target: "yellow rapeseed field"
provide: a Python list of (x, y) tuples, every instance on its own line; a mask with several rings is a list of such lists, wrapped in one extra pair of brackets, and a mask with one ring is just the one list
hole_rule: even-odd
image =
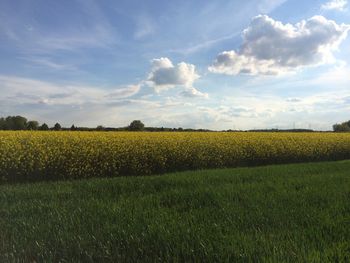
[(0, 179), (6, 181), (29, 181), (127, 175), (143, 175), (183, 170), (242, 166), (279, 163), (316, 161), (323, 160), (336, 160), (350, 158), (350, 134), (340, 133), (251, 133), (239, 132), (235, 133), (215, 132), (206, 133), (201, 132), (76, 132), (0, 131)]

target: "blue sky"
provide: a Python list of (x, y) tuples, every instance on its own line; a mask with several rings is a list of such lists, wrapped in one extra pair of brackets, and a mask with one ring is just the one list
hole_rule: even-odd
[(57, 121), (66, 126), (123, 126), (135, 119), (140, 119), (148, 126), (189, 127), (219, 129), (287, 128), (311, 128), (323, 130), (331, 129), (333, 123), (349, 120), (350, 100), (350, 38), (346, 35), (350, 29), (350, 5), (344, 0), (301, 1), (297, 0), (191, 1), (120, 0), (116, 1), (72, 0), (53, 1), (41, 0), (1, 0), (0, 8), (0, 116), (15, 115), (19, 114), (51, 125)]

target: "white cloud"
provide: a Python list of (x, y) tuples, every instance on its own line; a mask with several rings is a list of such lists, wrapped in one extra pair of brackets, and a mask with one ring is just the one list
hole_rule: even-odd
[(347, 0), (331, 0), (322, 5), (321, 8), (325, 10), (333, 10), (344, 11), (346, 7), (347, 3)]
[(125, 87), (120, 87), (113, 89), (103, 89), (99, 87), (72, 85), (60, 85), (42, 81), (24, 78), (4, 76), (0, 76), (0, 91), (1, 89), (0, 99), (8, 104), (31, 104), (64, 105), (77, 106), (85, 104), (108, 104), (120, 99), (128, 98), (138, 93), (140, 89), (140, 85), (129, 85)]
[(151, 71), (146, 82), (148, 82), (154, 89), (157, 92), (177, 87), (179, 87), (184, 90), (179, 94), (184, 97), (190, 97), (194, 98), (197, 97), (208, 98), (208, 94), (200, 92), (200, 91), (193, 87), (193, 83), (200, 77), (197, 73), (194, 65), (183, 62), (174, 65), (170, 59), (165, 57), (160, 58), (152, 60), (152, 66)]
[[(127, 125), (134, 119), (140, 119), (149, 126), (153, 125), (164, 126), (167, 122), (161, 123), (158, 121), (162, 120), (172, 119), (177, 123), (181, 124), (185, 118), (177, 116), (190, 111), (193, 106), (183, 101), (183, 98), (178, 97), (166, 98), (162, 97), (157, 102), (154, 98), (147, 100), (131, 97), (139, 91), (141, 85), (131, 85), (114, 89), (103, 89), (98, 87), (71, 85), (61, 85), (48, 82), (11, 76), (0, 76), (0, 116), (15, 115), (19, 114), (25, 116), (30, 119), (33, 119), (53, 125), (56, 121), (60, 123), (64, 126), (68, 127), (73, 124), (81, 126), (95, 127), (100, 124), (105, 126), (118, 127)], [(188, 126), (191, 126), (192, 119)]]
[(288, 98), (287, 97), (286, 102), (297, 103), (303, 101), (299, 98), (291, 97), (293, 98)]
[(197, 97), (202, 98), (207, 98), (209, 97), (208, 93), (203, 93), (199, 91), (195, 88), (193, 87), (189, 87), (191, 88), (186, 88), (185, 90), (180, 93), (180, 95), (184, 97), (195, 98)]
[(136, 94), (140, 91), (141, 86), (138, 84), (136, 85), (127, 85), (129, 86), (119, 88), (112, 92), (106, 95), (106, 97), (115, 98), (125, 98), (130, 97)]
[(170, 59), (169, 59), (165, 57), (161, 57), (163, 58), (155, 59), (154, 59), (151, 61), (152, 65), (152, 71), (155, 71), (162, 68), (174, 68), (173, 64)]
[(273, 128), (289, 129), (294, 127), (299, 128), (309, 128), (325, 130), (331, 129), (332, 124), (340, 120), (348, 118), (346, 115), (350, 108), (350, 94), (348, 90), (340, 92), (338, 90), (331, 92), (321, 92), (315, 95), (305, 95), (301, 98), (289, 98), (273, 95), (268, 95), (258, 96), (248, 93), (232, 97), (228, 97), (221, 101), (221, 107), (213, 107), (206, 109), (213, 115), (217, 116), (218, 119), (230, 121), (237, 129), (251, 129), (256, 128), (260, 129)]
[(189, 45), (188, 47), (184, 47), (170, 50), (170, 52), (178, 53), (180, 54), (187, 55), (196, 53), (206, 49), (208, 49), (222, 42), (226, 41), (231, 40), (236, 37), (240, 35), (240, 32), (235, 32), (237, 33), (230, 34), (226, 36), (215, 38), (203, 41), (200, 41), (200, 43), (194, 44)]
[(158, 89), (165, 89), (172, 88), (176, 86), (192, 87), (193, 82), (200, 77), (196, 72), (194, 65), (183, 62), (179, 63), (174, 66), (171, 61), (167, 58), (161, 58), (157, 59), (152, 59), (152, 69), (149, 75), (148, 80), (152, 82), (153, 86)]
[(52, 60), (51, 58), (47, 57), (34, 57), (29, 56), (27, 57), (23, 57), (20, 59), (34, 63), (34, 65), (41, 66), (54, 70), (63, 70), (72, 72), (73, 71), (77, 72), (79, 71), (77, 67), (75, 65), (69, 64), (58, 63)]
[(99, 125), (118, 127), (127, 125), (134, 119), (140, 119), (149, 126), (191, 127), (217, 129), (242, 129), (265, 128), (292, 128), (294, 124), (298, 128), (310, 128), (329, 130), (332, 124), (346, 119), (350, 108), (350, 93), (348, 89), (329, 91), (289, 98), (275, 95), (262, 95), (256, 96), (255, 92), (244, 91), (218, 101), (209, 99), (199, 101), (195, 100), (190, 103), (179, 96), (155, 96), (144, 100), (137, 97), (132, 97), (140, 87), (136, 85), (132, 85), (109, 90), (91, 86), (63, 85), (23, 78), (4, 76), (0, 76), (0, 116), (19, 114), (52, 125), (57, 121), (68, 127), (74, 123), (74, 125), (95, 127)]
[(268, 75), (275, 75), (294, 71), (299, 68), (305, 66), (312, 66), (327, 63), (334, 61), (333, 53), (338, 47), (341, 42), (345, 39), (350, 28), (350, 25), (342, 24), (338, 24), (332, 20), (328, 20), (322, 16), (315, 16), (307, 20), (303, 20), (295, 25), (289, 24), (284, 24), (265, 15), (259, 15), (252, 20), (250, 26), (243, 31), (243, 43), (238, 51), (225, 51), (219, 54), (214, 62), (209, 68), (211, 72), (231, 75), (244, 74), (248, 74), (255, 75), (259, 74)]
[(262, 13), (269, 13), (280, 6), (288, 0), (260, 0), (258, 6), (258, 10)]

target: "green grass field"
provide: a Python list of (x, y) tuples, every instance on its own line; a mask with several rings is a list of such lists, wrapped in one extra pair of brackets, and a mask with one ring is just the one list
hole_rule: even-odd
[(350, 262), (350, 161), (319, 163), (267, 166), (263, 167), (197, 171), (145, 177), (126, 177), (26, 184), (0, 185), (0, 262), (93, 262), (187, 262), (191, 261), (202, 262)]

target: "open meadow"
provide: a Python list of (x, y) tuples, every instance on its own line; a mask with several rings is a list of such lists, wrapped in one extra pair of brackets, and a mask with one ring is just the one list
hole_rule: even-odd
[(350, 262), (350, 161), (339, 161), (307, 164), (279, 165), (259, 167), (184, 172), (159, 176), (126, 177), (22, 184), (7, 184), (0, 186), (0, 254), (3, 262)]

